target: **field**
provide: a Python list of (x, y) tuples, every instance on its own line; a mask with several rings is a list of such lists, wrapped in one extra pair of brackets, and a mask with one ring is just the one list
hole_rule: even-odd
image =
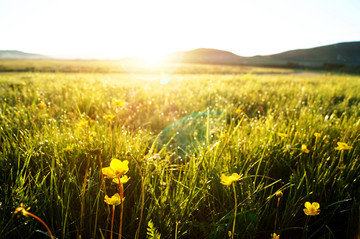
[[(3, 60), (0, 77), (0, 238), (48, 238), (47, 229), (27, 212), (34, 214), (43, 220), (56, 238), (109, 238), (112, 233), (116, 239), (121, 228), (123, 238), (161, 238), (193, 238), (270, 238), (273, 232), (283, 238), (360, 238), (360, 146), (359, 142), (360, 104), (360, 76), (320, 72), (307, 72), (280, 69), (206, 65), (184, 65), (165, 79), (155, 74), (130, 74), (118, 69), (116, 63), (47, 61), (26, 69), (27, 62)], [(128, 183), (114, 183), (102, 168), (109, 167), (112, 159), (127, 160), (129, 164)], [(112, 196), (122, 190), (125, 199), (119, 206), (110, 206), (104, 202), (105, 195)], [(305, 202), (317, 202), (320, 206), (320, 213), (315, 208), (312, 215), (304, 214)], [(225, 177), (235, 173), (239, 175), (229, 186), (224, 185)], [(22, 203), (27, 206), (20, 211), (27, 217), (13, 213)], [(110, 217), (115, 208), (114, 223)]]

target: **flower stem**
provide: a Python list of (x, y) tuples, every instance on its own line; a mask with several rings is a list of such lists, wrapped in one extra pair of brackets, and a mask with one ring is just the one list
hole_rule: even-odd
[(232, 183), (234, 195), (235, 206), (234, 213), (234, 217), (232, 231), (231, 237), (232, 239), (234, 238), (235, 228), (236, 221), (237, 209), (237, 202), (236, 191), (234, 183), (233, 185)]
[(122, 232), (122, 228), (123, 214), (123, 187), (121, 182), (120, 181), (120, 176), (119, 178), (119, 185), (120, 197), (121, 207), (120, 218), (119, 233), (119, 237), (117, 238), (121, 239)]
[(47, 230), (47, 231), (51, 238), (52, 239), (54, 238), (51, 231), (47, 225), (42, 219), (35, 215), (29, 212), (26, 212), (26, 215), (30, 216), (34, 218), (44, 225)]
[(316, 150), (317, 145), (318, 137), (316, 137), (315, 140), (314, 148), (312, 156), (312, 159), (314, 159), (314, 155)]
[(112, 151), (112, 142), (113, 144), (112, 140), (113, 142), (112, 131), (112, 121), (110, 121), (109, 133), (110, 143), (110, 150), (109, 155), (111, 155)]
[(113, 226), (115, 211), (115, 205), (113, 205), (112, 215), (111, 224), (111, 230), (110, 239), (114, 238), (113, 237)]
[(274, 234), (276, 231), (276, 227), (278, 214), (280, 199), (280, 198), (279, 196), (277, 203), (277, 207), (275, 220), (274, 225)]
[(344, 150), (341, 150), (341, 153), (338, 165), (339, 168), (341, 163), (342, 162), (343, 156), (343, 154)]
[(310, 218), (310, 216), (307, 216), (305, 224), (304, 233), (303, 238), (307, 239), (308, 230), (308, 226)]

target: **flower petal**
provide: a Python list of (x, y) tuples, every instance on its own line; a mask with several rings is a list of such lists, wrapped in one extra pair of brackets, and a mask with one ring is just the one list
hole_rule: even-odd
[(313, 201), (312, 206), (314, 209), (319, 209), (320, 208), (320, 204), (316, 202), (314, 202)]
[(310, 215), (311, 215), (310, 211), (307, 209), (303, 209), (304, 213), (309, 216)]
[(233, 180), (236, 181), (240, 180), (241, 177), (242, 176), (236, 173), (234, 173), (231, 175)]
[(310, 209), (312, 205), (311, 204), (310, 202), (305, 202), (305, 205), (304, 203), (305, 208)]
[[(120, 183), (123, 184), (127, 183), (130, 179), (131, 177), (126, 176), (128, 175), (124, 175), (124, 176), (120, 178)], [(113, 181), (114, 183), (119, 184), (119, 178), (114, 178)]]
[(104, 167), (106, 168), (102, 168), (102, 171), (103, 175), (104, 175), (109, 178), (114, 178), (116, 177), (115, 172), (110, 168), (112, 167)]
[(112, 159), (110, 163), (110, 166), (112, 170), (113, 170), (116, 175), (116, 177), (120, 177), (126, 173), (128, 172), (129, 168), (128, 166), (129, 162), (128, 160), (121, 161), (121, 160), (116, 159)]
[(221, 183), (227, 186), (231, 185), (232, 182), (229, 178), (229, 177), (223, 174), (222, 174), (220, 178), (221, 179)]
[(110, 205), (119, 205), (121, 203), (120, 196), (117, 192), (116, 194), (114, 194), (110, 199), (106, 194), (105, 197), (104, 202)]

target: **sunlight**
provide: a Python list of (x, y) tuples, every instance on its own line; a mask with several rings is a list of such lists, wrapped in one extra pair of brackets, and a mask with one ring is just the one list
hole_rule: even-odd
[(147, 50), (149, 51), (146, 51), (137, 57), (140, 64), (144, 66), (145, 67), (157, 67), (161, 65), (165, 59), (166, 55), (162, 53), (156, 52), (151, 50)]

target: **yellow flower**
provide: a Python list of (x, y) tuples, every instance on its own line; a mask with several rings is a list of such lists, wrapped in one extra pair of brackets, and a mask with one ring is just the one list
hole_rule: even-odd
[(220, 180), (221, 178), (221, 183), (227, 186), (231, 185), (233, 182), (238, 181), (239, 181), (242, 176), (243, 175), (236, 174), (238, 173), (234, 173), (230, 176), (227, 176), (223, 174), (222, 173)]
[(104, 119), (112, 120), (115, 116), (116, 115), (106, 115), (105, 114)]
[(239, 107), (235, 112), (236, 114), (241, 115), (242, 111)]
[(310, 203), (311, 202), (306, 202), (304, 206), (305, 206), (305, 209), (303, 209), (304, 213), (309, 216), (314, 216), (319, 214), (320, 212), (320, 204), (316, 202)]
[(302, 152), (307, 153), (311, 152), (309, 151), (311, 150), (307, 149), (307, 147), (304, 143), (301, 147)]
[[(114, 194), (110, 199), (106, 194), (105, 197), (104, 202), (108, 204), (109, 205), (120, 205), (121, 203), (120, 195), (118, 193)], [(124, 200), (125, 199), (121, 200), (124, 201)]]
[(92, 131), (94, 132), (90, 132), (89, 135), (90, 140), (91, 140), (95, 137), (96, 133), (97, 132)]
[(277, 191), (275, 195), (277, 196), (275, 197), (281, 198), (283, 196), (283, 192), (281, 191)]
[(43, 109), (45, 109), (46, 108), (46, 104), (43, 102), (41, 102), (37, 104), (38, 108)]
[(280, 239), (280, 235), (275, 234), (277, 233), (272, 233), (271, 235), (271, 239)]
[(123, 106), (124, 105), (124, 101), (115, 99), (114, 97), (112, 100), (113, 103), (119, 106)]
[(319, 133), (314, 133), (314, 136), (317, 138), (321, 137), (321, 134)]
[(109, 178), (119, 178), (121, 177), (128, 172), (129, 169), (128, 166), (129, 161), (127, 160), (122, 161), (117, 159), (112, 159), (110, 163), (110, 167), (108, 167), (102, 168), (102, 173)]
[(29, 207), (25, 209), (25, 205), (22, 203), (21, 202), (20, 207), (18, 207), (15, 209), (14, 214), (21, 213), (22, 213), (23, 216), (28, 216), (28, 212), (26, 211), (30, 210), (30, 207)]
[(296, 137), (300, 136), (300, 132), (296, 131), (295, 134)]
[(69, 144), (67, 147), (63, 149), (65, 152), (70, 152), (73, 148), (72, 144), (71, 147)]
[(277, 133), (279, 137), (284, 138), (288, 137), (288, 135), (284, 133)]
[(74, 125), (77, 127), (86, 127), (88, 124), (88, 122), (83, 120), (78, 123)]
[(337, 144), (338, 146), (334, 149), (339, 150), (348, 150), (352, 148), (352, 146), (350, 146), (346, 143), (341, 142), (337, 142)]
[[(120, 178), (120, 183), (123, 184), (127, 183), (130, 179), (132, 177), (127, 177), (127, 175), (125, 175)], [(114, 178), (113, 181), (114, 183), (119, 184), (119, 178)]]

